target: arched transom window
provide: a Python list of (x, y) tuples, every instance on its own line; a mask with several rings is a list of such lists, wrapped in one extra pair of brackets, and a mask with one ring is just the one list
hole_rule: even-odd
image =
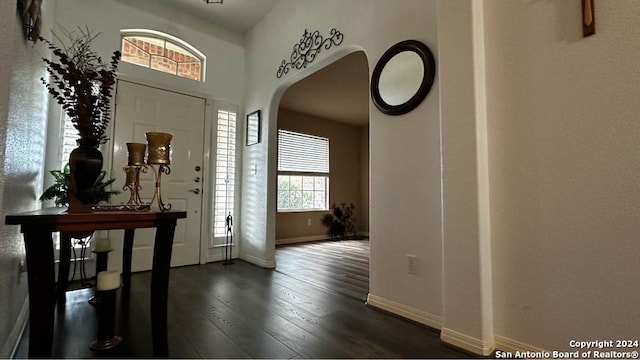
[(121, 30), (122, 41), (121, 45), (122, 59), (123, 61), (174, 75), (199, 81), (204, 81), (205, 67), (205, 56), (199, 51), (187, 43), (173, 36), (156, 31), (150, 30)]

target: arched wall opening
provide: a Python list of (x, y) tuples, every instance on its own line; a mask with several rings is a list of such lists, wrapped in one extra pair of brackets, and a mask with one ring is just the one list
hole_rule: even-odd
[[(363, 51), (356, 51), (342, 57), (288, 87), (280, 101), (277, 120), (278, 140), (293, 146), (299, 141), (326, 142), (329, 151), (310, 156), (308, 149), (321, 149), (310, 144), (300, 147), (284, 147), (297, 154), (285, 155), (278, 151), (275, 235), (276, 257), (277, 267), (281, 272), (365, 301), (369, 291), (369, 151), (369, 63)], [(353, 226), (341, 233), (339, 227), (332, 227), (334, 234), (323, 222), (334, 207), (345, 210), (344, 214), (351, 214), (349, 224)], [(329, 169), (325, 172), (318, 165), (329, 164)]]
[[(268, 112), (269, 120), (269, 127), (265, 134), (268, 138), (269, 147), (268, 152), (268, 169), (267, 174), (268, 180), (267, 203), (267, 230), (266, 234), (267, 246), (267, 262), (272, 264), (276, 268), (275, 257), (276, 231), (277, 199), (276, 189), (277, 183), (277, 144), (278, 120), (280, 104), (285, 93), (291, 86), (314, 74), (341, 59), (351, 54), (359, 52), (363, 54), (366, 60), (367, 55), (363, 48), (356, 46), (345, 46), (325, 58), (320, 59), (315, 63), (311, 64), (304, 70), (297, 72), (291, 72), (286, 80), (276, 88), (270, 102)], [(370, 68), (366, 71), (370, 74)], [(366, 100), (369, 102), (368, 108), (370, 108), (370, 101)], [(367, 100), (369, 97), (367, 92)], [(369, 210), (367, 207), (367, 215)]]

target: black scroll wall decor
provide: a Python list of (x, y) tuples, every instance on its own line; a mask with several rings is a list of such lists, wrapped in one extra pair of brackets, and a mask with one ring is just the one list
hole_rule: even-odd
[(293, 46), (293, 50), (288, 63), (286, 59), (283, 59), (279, 68), (276, 74), (277, 78), (281, 78), (283, 75), (288, 73), (290, 69), (294, 68), (299, 69), (306, 68), (308, 64), (314, 61), (316, 57), (323, 49), (327, 50), (334, 46), (338, 46), (343, 42), (344, 36), (341, 32), (334, 28), (330, 32), (329, 37), (325, 38), (316, 30), (311, 34), (306, 28), (303, 35), (299, 42)]

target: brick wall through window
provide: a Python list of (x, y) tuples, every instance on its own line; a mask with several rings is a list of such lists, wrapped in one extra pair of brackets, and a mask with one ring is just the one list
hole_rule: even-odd
[(142, 36), (126, 36), (122, 38), (122, 60), (126, 62), (150, 68), (156, 70), (199, 81), (202, 79), (202, 60), (186, 48), (164, 39)]

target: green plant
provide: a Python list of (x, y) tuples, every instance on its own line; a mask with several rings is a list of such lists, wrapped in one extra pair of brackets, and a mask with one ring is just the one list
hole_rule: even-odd
[(50, 79), (41, 78), (42, 82), (50, 93), (62, 107), (73, 123), (81, 138), (94, 138), (100, 143), (105, 143), (107, 139), (105, 133), (110, 120), (110, 104), (111, 94), (116, 81), (117, 69), (121, 54), (119, 51), (114, 51), (109, 64), (104, 63), (102, 59), (91, 47), (91, 42), (100, 34), (94, 34), (88, 29), (78, 28), (79, 33), (71, 32), (61, 29), (71, 44), (67, 45), (54, 33), (53, 34), (61, 45), (58, 45), (42, 37), (38, 38), (46, 44), (58, 61), (43, 58)]
[[(49, 172), (55, 179), (55, 183), (45, 190), (39, 199), (42, 201), (53, 200), (56, 206), (68, 206), (68, 194), (69, 188), (68, 179), (70, 172), (69, 164), (66, 164), (62, 170), (53, 170)], [(106, 171), (101, 171), (100, 175), (96, 180), (92, 188), (88, 190), (87, 197), (92, 203), (96, 204), (102, 201), (108, 201), (111, 195), (118, 194), (120, 191), (111, 191), (106, 189), (116, 180), (112, 179), (103, 182), (106, 175)]]
[(356, 218), (354, 215), (355, 205), (352, 203), (348, 204), (342, 203), (339, 206), (335, 204), (331, 205), (330, 213), (324, 214), (321, 218), (321, 224), (327, 228), (327, 234), (333, 239), (339, 237), (343, 237), (347, 235), (356, 236)]
[(55, 183), (45, 190), (39, 199), (42, 201), (50, 200), (54, 200), (55, 206), (65, 206), (68, 201), (68, 186), (67, 177), (70, 171), (69, 168), (69, 164), (66, 164), (62, 170), (53, 170), (48, 172), (55, 177)]

